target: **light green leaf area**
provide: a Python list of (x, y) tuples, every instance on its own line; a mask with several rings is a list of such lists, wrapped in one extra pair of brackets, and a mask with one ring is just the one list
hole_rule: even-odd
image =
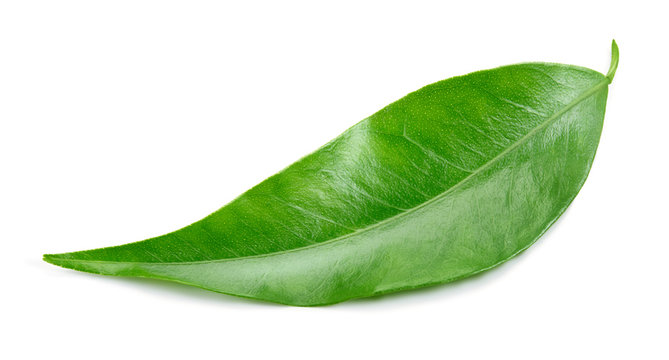
[(179, 282), (222, 293), (292, 305), (320, 305), (460, 279), (503, 263), (534, 243), (566, 209), (581, 188), (592, 165), (602, 129), (608, 88), (618, 64), (618, 50), (614, 41), (611, 69), (607, 75), (582, 67), (549, 63), (525, 63), (481, 71), (433, 83), (391, 104), (352, 127), (322, 147), (259, 184), (204, 219), (170, 234), (115, 247), (44, 256), (45, 261), (67, 268), (108, 275), (149, 277)]

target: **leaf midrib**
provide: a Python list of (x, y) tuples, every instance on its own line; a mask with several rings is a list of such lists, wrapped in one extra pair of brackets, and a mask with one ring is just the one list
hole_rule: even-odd
[(530, 139), (537, 133), (549, 126), (561, 116), (583, 101), (596, 93), (611, 82), (609, 78), (604, 77), (601, 81), (588, 89), (562, 108), (551, 115), (543, 122), (491, 159), (482, 165), (460, 181), (436, 196), (414, 207), (373, 224), (369, 226), (341, 236), (318, 243), (292, 249), (269, 253), (241, 257), (199, 261), (183, 262), (143, 262), (121, 261), (95, 260), (75, 259), (59, 258), (58, 254), (50, 255), (44, 255), (45, 259), (48, 258), (67, 262), (90, 263), (126, 264), (159, 265), (192, 265), (223, 262), (228, 262), (268, 257), (305, 250), (321, 246), (348, 238), (374, 229), (394, 220), (408, 215), (431, 204), (444, 197), (467, 182), (474, 177), (489, 168), (495, 163), (509, 153)]

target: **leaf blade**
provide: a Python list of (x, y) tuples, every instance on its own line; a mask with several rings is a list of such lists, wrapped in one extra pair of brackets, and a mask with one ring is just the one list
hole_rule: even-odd
[[(603, 118), (609, 78), (591, 70), (563, 65), (538, 63), (515, 65), (482, 71), (432, 84), (399, 100), (346, 131), (330, 143), (250, 190), (212, 215), (177, 232), (143, 242), (91, 251), (45, 256), (46, 261), (78, 270), (115, 275), (145, 276), (181, 282), (224, 293), (296, 305), (318, 305), (457, 279), (496, 266), (531, 245), (564, 211), (584, 182), (597, 146)], [(534, 201), (540, 221), (532, 222), (526, 206)], [(270, 213), (274, 217), (257, 222), (257, 213)], [(560, 170), (568, 174), (568, 181), (559, 182)], [(209, 255), (205, 242), (219, 247)], [(555, 163), (561, 156), (565, 160), (563, 166)], [(493, 190), (509, 186), (502, 194)], [(220, 234), (236, 234), (233, 240)]]

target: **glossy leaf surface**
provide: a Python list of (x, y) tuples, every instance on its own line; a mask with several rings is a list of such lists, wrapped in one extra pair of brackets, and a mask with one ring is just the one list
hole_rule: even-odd
[(44, 256), (45, 261), (64, 267), (98, 274), (148, 277), (175, 281), (223, 293), (293, 305), (318, 305), (455, 280), (496, 266), (527, 248), (561, 215), (580, 190), (592, 164), (602, 128), (608, 88), (617, 66), (618, 52), (614, 42), (612, 65), (607, 76), (586, 68), (550, 63), (526, 63), (481, 71), (431, 84), (397, 101), (345, 131), (331, 142), (256, 186), (206, 218), (173, 233), (121, 246)]

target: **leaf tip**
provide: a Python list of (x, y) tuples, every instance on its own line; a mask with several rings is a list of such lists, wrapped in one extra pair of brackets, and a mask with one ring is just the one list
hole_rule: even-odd
[(619, 58), (619, 51), (618, 46), (615, 40), (616, 39), (612, 40), (612, 47), (611, 62), (610, 67), (606, 76), (607, 80), (608, 78), (609, 83), (611, 83), (615, 75), (618, 66)]
[(42, 259), (44, 261), (48, 263), (53, 263), (53, 259), (54, 255), (52, 254), (43, 254)]
[(43, 254), (42, 259), (42, 260), (46, 262), (54, 265), (61, 266), (62, 262), (58, 260), (62, 260), (62, 257), (57, 254)]

